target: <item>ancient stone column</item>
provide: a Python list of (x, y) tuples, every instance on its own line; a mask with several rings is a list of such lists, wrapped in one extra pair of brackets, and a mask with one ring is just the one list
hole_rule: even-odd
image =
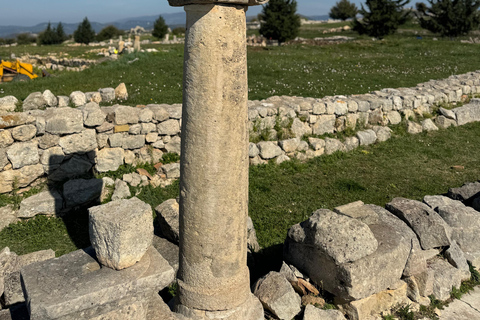
[(140, 36), (136, 35), (134, 39), (134, 49), (137, 53), (138, 52), (141, 50), (140, 40)]
[(246, 21), (245, 14), (249, 0), (169, 0), (171, 5), (178, 6), (184, 5), (187, 16), (187, 27), (185, 43), (180, 192), (180, 268), (178, 274), (179, 292), (177, 298), (176, 311), (193, 319), (260, 320), (264, 318), (261, 304), (250, 292), (247, 258), (246, 221), (248, 213), (248, 132), (246, 38)]

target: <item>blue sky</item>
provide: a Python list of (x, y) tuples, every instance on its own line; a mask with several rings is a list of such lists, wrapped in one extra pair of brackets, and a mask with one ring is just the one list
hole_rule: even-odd
[[(123, 18), (178, 12), (184, 10), (180, 8), (169, 7), (167, 0), (82, 0), (17, 0), (8, 4), (3, 2), (0, 10), (4, 11), (0, 16), (0, 26), (12, 25), (31, 26), (43, 22), (60, 22), (69, 23), (80, 22), (86, 16), (92, 21), (104, 23), (113, 21)], [(338, 0), (297, 0), (298, 6), (298, 13), (308, 15), (321, 15), (328, 14), (329, 10)], [(260, 12), (261, 7), (250, 8), (246, 15), (254, 15)], [(357, 4), (365, 1), (353, 0)]]

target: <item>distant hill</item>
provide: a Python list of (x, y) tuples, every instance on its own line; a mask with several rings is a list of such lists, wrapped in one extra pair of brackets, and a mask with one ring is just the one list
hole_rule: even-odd
[[(113, 25), (122, 30), (128, 30), (137, 26), (140, 26), (146, 29), (153, 29), (153, 25), (155, 21), (160, 15), (155, 15), (153, 16), (145, 16), (122, 19), (108, 23), (90, 22), (94, 30), (98, 32), (105, 27), (109, 25)], [(37, 34), (46, 29), (48, 23), (46, 22), (31, 26), (0, 26), (0, 37), (4, 38), (13, 37), (18, 34), (23, 33), (32, 33)], [(186, 12), (178, 12), (180, 13), (162, 14), (162, 15), (167, 25), (172, 29), (176, 27), (185, 25), (186, 17)], [(67, 34), (72, 34), (78, 27), (79, 23), (62, 23)], [(51, 24), (54, 28), (59, 23), (57, 22), (52, 22)]]
[[(147, 30), (152, 29), (155, 21), (160, 15), (153, 15), (151, 16), (145, 16), (126, 18), (107, 23), (90, 22), (94, 30), (98, 32), (105, 27), (109, 25), (113, 25), (122, 30), (128, 30), (137, 26), (141, 26)], [(24, 26), (0, 26), (0, 37), (4, 38), (15, 37), (15, 35), (22, 33), (30, 33), (37, 34), (46, 29), (48, 23), (46, 22), (31, 26), (26, 27)], [(173, 29), (174, 27), (185, 26), (186, 16), (186, 12), (177, 12), (179, 13), (161, 14), (168, 26)], [(72, 34), (78, 27), (79, 23), (63, 23), (64, 29), (67, 34)], [(311, 20), (327, 20), (329, 15), (320, 15), (318, 16), (303, 16)], [(249, 16), (246, 20), (250, 20), (258, 16)], [(52, 26), (55, 27), (59, 22), (51, 22)]]

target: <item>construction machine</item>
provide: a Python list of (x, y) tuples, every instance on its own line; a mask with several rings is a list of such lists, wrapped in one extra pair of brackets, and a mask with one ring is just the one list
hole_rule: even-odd
[(33, 73), (33, 66), (30, 64), (20, 62), (18, 59), (14, 62), (10, 62), (0, 59), (0, 83), (4, 82), (17, 81), (26, 81), (39, 77)]

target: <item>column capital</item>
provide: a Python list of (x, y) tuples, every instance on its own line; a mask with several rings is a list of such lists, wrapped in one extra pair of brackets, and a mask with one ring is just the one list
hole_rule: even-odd
[(232, 4), (250, 6), (260, 5), (264, 4), (269, 1), (267, 0), (168, 0), (169, 4), (172, 6), (182, 6), (196, 4)]

